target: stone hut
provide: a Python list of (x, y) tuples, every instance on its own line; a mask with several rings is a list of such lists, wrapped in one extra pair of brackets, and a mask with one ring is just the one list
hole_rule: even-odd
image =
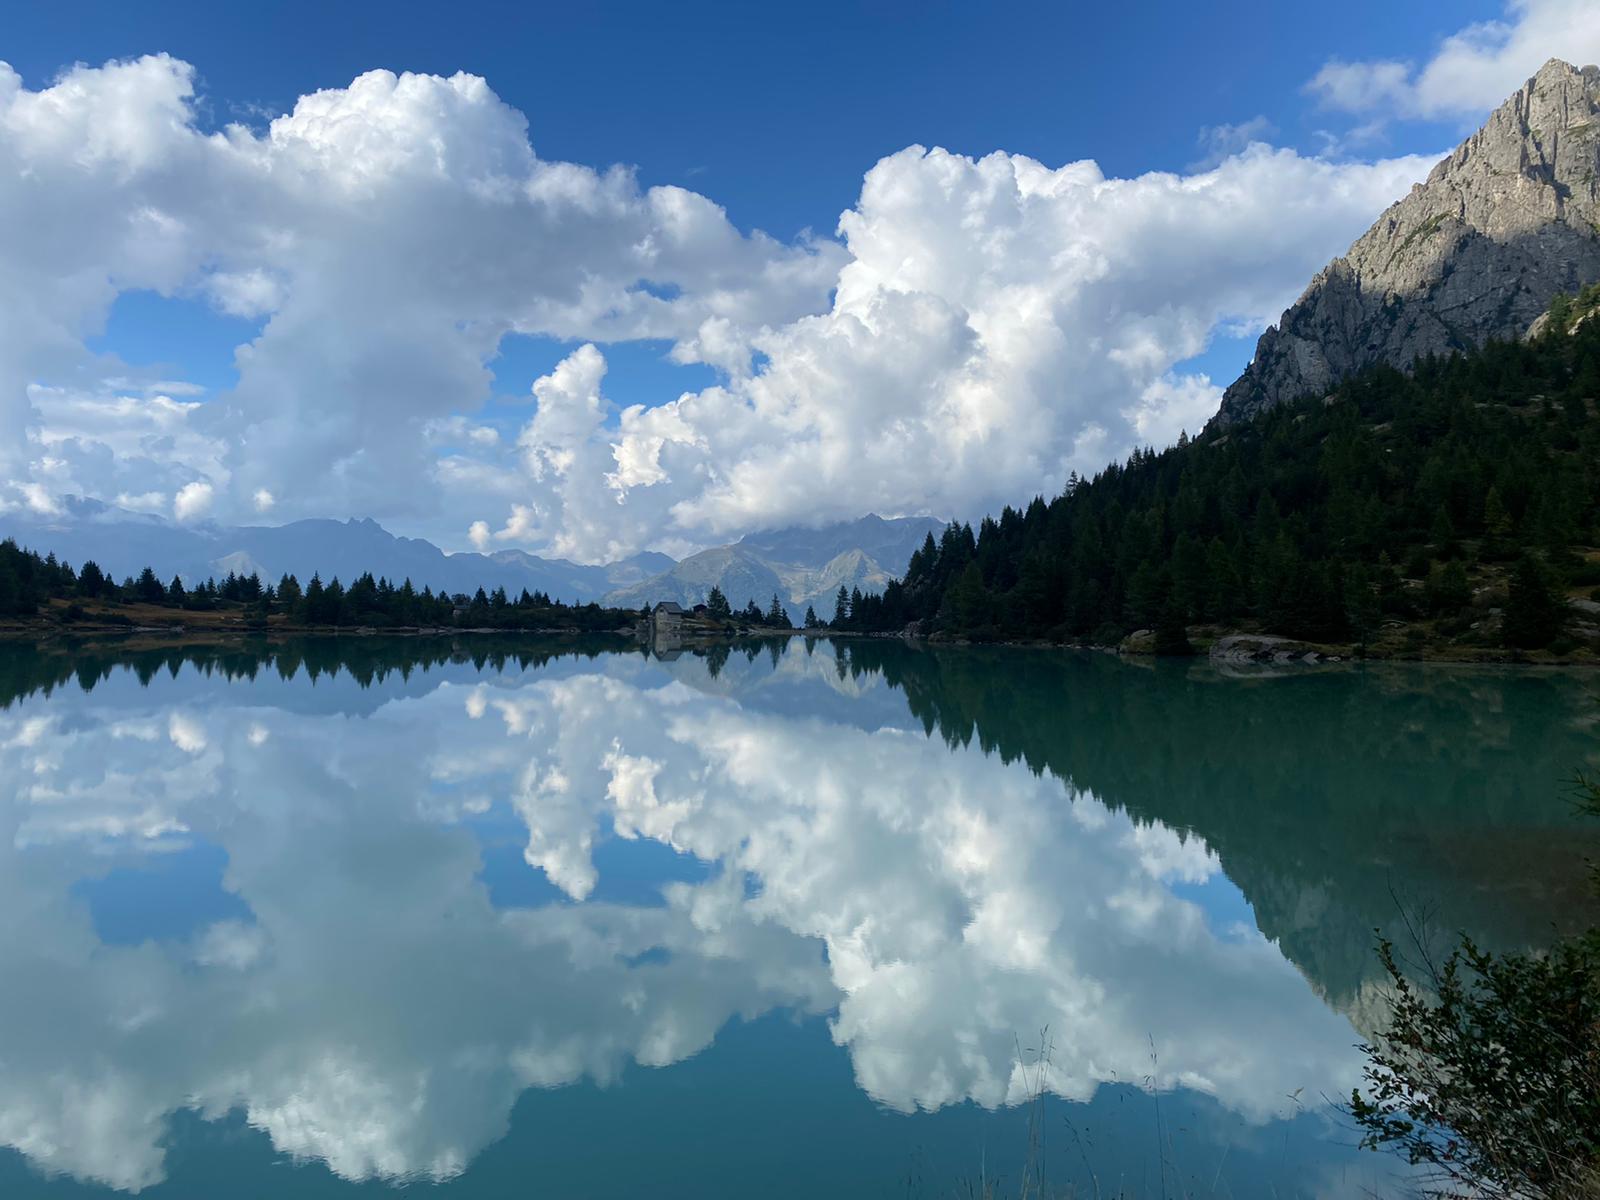
[(651, 619), (652, 632), (657, 638), (677, 636), (681, 634), (683, 619), (686, 614), (684, 608), (675, 601), (663, 601), (657, 603), (652, 610)]

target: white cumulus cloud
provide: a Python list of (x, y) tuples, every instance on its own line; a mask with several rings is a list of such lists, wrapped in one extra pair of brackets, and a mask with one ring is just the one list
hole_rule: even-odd
[(1560, 57), (1581, 66), (1600, 62), (1600, 6), (1589, 0), (1509, 0), (1502, 19), (1469, 24), (1444, 39), (1435, 54), (1421, 66), (1395, 59), (1349, 62), (1330, 59), (1306, 87), (1329, 107), (1354, 113), (1433, 119), (1473, 117), (1500, 104), (1552, 57)]
[[(0, 175), (15, 182), (0, 191), (0, 300), (13, 315), (0, 331), (0, 481), (38, 482), (38, 446), (66, 436), (29, 392), (127, 376), (127, 365), (88, 350), (118, 294), (131, 288), (204, 299), (227, 314), (266, 320), (256, 337), (235, 349), (238, 386), (183, 416), (184, 423), (227, 445), (222, 471), (202, 471), (215, 487), (219, 515), (246, 515), (258, 490), (271, 488), (285, 517), (355, 512), (415, 522), (442, 508), (429, 423), (474, 411), (489, 397), (490, 361), (509, 332), (565, 338), (664, 339), (688, 355), (708, 320), (727, 322), (735, 341), (823, 306), (843, 256), (837, 244), (805, 238), (790, 244), (736, 229), (714, 201), (676, 187), (641, 188), (631, 172), (540, 160), (529, 141), (527, 123), (480, 79), (371, 72), (344, 86), (305, 96), (261, 133), (237, 125), (209, 135), (196, 125), (194, 68), (166, 55), (68, 70), (48, 87), (30, 90), (10, 67), (0, 63)], [(151, 440), (140, 449), (114, 445), (107, 455), (157, 475), (178, 465), (193, 479), (197, 446)], [(157, 485), (149, 479), (102, 488), (84, 471), (70, 485), (96, 494), (142, 494)]]
[(210, 483), (203, 481), (194, 481), (185, 485), (175, 494), (173, 504), (174, 515), (179, 522), (186, 522), (201, 518), (209, 512), (214, 499), (214, 489)]
[[(831, 310), (767, 330), (753, 340), (764, 359), (756, 371), (654, 407), (630, 406), (605, 424), (589, 379), (571, 360), (546, 381), (540, 410), (559, 414), (559, 439), (536, 438), (521, 503), (537, 520), (513, 507), (502, 536), (583, 532), (561, 547), (576, 556), (595, 546), (633, 548), (664, 536), (715, 541), (746, 529), (880, 512), (967, 515), (1060, 487), (1069, 471), (1092, 472), (1138, 443), (1169, 441), (1213, 412), (1219, 390), (1206, 378), (1174, 369), (1203, 350), (1218, 325), (1260, 327), (1272, 319), (1322, 261), (1339, 250), (1430, 164), (1422, 158), (1343, 166), (1258, 145), (1206, 172), (1109, 179), (1090, 161), (1054, 169), (1022, 156), (994, 154), (979, 160), (917, 146), (882, 160), (866, 176), (859, 202), (839, 223), (849, 253)], [(607, 461), (607, 473), (576, 469), (586, 459)]]
[[(1211, 130), (1207, 169), (1113, 179), (1088, 160), (1057, 166), (1002, 152), (976, 158), (912, 146), (873, 164), (833, 237), (784, 242), (737, 228), (711, 198), (677, 187), (643, 187), (631, 172), (540, 159), (526, 119), (478, 77), (375, 73), (303, 97), (260, 132), (235, 125), (209, 135), (196, 125), (195, 69), (166, 55), (71, 70), (37, 91), (0, 65), (0, 172), (22, 183), (0, 190), (0, 299), (15, 316), (0, 331), (0, 501), (21, 509), (74, 491), (108, 498), (169, 494), (180, 519), (359, 515), (463, 547), (509, 543), (590, 562), (653, 547), (689, 549), (760, 527), (882, 513), (967, 517), (1059, 488), (1065, 477), (1201, 424), (1220, 384), (1184, 367), (1217, 332), (1260, 329), (1430, 163), (1422, 158), (1338, 164), (1262, 145), (1262, 121)], [(262, 325), (234, 354), (238, 385), (198, 401), (87, 348), (122, 289), (196, 298)], [(607, 343), (665, 341), (670, 360), (716, 367), (716, 385), (620, 407), (605, 395)], [(500, 435), (490, 405), (492, 367), (508, 334), (561, 339), (574, 348), (532, 388), (533, 411), (515, 437)]]

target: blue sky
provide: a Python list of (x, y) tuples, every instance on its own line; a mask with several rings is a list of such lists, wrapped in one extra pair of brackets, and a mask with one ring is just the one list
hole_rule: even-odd
[[(15, 142), (43, 246), (80, 249), (44, 264), (31, 244), (0, 239), (0, 263), (47, 280), (104, 280), (62, 300), (0, 357), (12, 451), (0, 477), (0, 512), (77, 490), (184, 520), (368, 515), (454, 547), (501, 543), (595, 559), (649, 545), (681, 551), (759, 525), (891, 509), (968, 517), (1203, 421), (1268, 320), (1424, 168), (1550, 55), (1600, 56), (1600, 20), (1575, 0), (1443, 4), (849, 5), (35, 4), (10, 14), (0, 44), (24, 101), (50, 90), (50, 138)], [(545, 198), (498, 232), (473, 205), (475, 164), (513, 162), (531, 145), (532, 172), (571, 204), (552, 218)], [(435, 186), (361, 156), (389, 138), (436, 150), (460, 193), (435, 211)], [(337, 195), (339, 169), (360, 162), (394, 184), (334, 218), (307, 199)], [(378, 70), (482, 77), (489, 98), (434, 80), (425, 96), (391, 80), (357, 96), (351, 81)], [(704, 197), (727, 217), (693, 216), (693, 245), (661, 250), (690, 227), (666, 186)], [(354, 297), (348, 280), (431, 255), (439, 260)], [(91, 181), (94, 138), (110, 137), (122, 169)], [(92, 432), (114, 392), (125, 437), (97, 443)], [(271, 133), (268, 124), (323, 88), (329, 103)], [(236, 122), (250, 130), (225, 153), (203, 139)], [(1088, 159), (1103, 177), (1033, 177)], [(460, 275), (448, 301), (429, 290), (441, 270)], [(67, 193), (77, 183), (105, 209), (91, 215)], [(681, 412), (626, 417), (694, 393)], [(127, 228), (139, 217), (163, 223), (161, 238)], [(119, 75), (105, 64), (167, 54)], [(1003, 433), (1030, 423), (1041, 428), (1011, 446)], [(607, 168), (632, 170), (623, 198)], [(590, 341), (601, 359), (572, 359)], [(951, 155), (896, 154), (917, 145)]]
[[(1111, 175), (1180, 169), (1202, 157), (1201, 128), (1268, 118), (1280, 143), (1317, 150), (1316, 131), (1337, 126), (1301, 89), (1327, 59), (1426, 58), (1447, 34), (1502, 12), (1496, 3), (1196, 4), (1160, 0), (1143, 4), (893, 3), (782, 5), (739, 3), (432, 4), (420, 3), (273, 4), (105, 3), (23, 6), (8, 16), (3, 54), (31, 86), (44, 83), (65, 65), (165, 51), (198, 66), (212, 124), (280, 114), (305, 92), (341, 84), (375, 67), (450, 75), (459, 69), (486, 77), (504, 100), (527, 115), (539, 155), (591, 164), (634, 163), (646, 184), (675, 183), (713, 195), (737, 224), (788, 237), (808, 226), (826, 233), (858, 194), (862, 172), (884, 154), (916, 142), (977, 156), (1001, 147), (1053, 165), (1093, 157)], [(1391, 129), (1387, 151), (1431, 151), (1454, 142), (1453, 130), (1422, 122)]]

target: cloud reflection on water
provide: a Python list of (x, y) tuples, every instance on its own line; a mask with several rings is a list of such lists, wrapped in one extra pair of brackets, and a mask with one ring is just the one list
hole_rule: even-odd
[[(844, 681), (825, 647), (739, 681), (738, 658), (713, 691), (628, 658), (409, 689), (361, 714), (295, 711), (240, 685), (198, 701), (180, 676), (134, 694), (68, 691), (22, 700), (0, 728), (0, 961), (13, 985), (0, 992), (0, 1138), (42, 1168), (132, 1189), (161, 1180), (166, 1122), (183, 1107), (213, 1118), (239, 1107), (281, 1152), (319, 1159), (344, 1178), (451, 1178), (504, 1131), (523, 1089), (615, 1079), (628, 1062), (664, 1068), (706, 1048), (727, 1020), (783, 1010), (826, 1014), (864, 1092), (895, 1110), (1017, 1103), (1025, 1094), (1015, 1039), (1048, 1023), (1055, 1043), (1050, 1089), (1083, 1100), (1108, 1081), (1202, 1090), (1251, 1121), (1267, 1121), (1297, 1088), (1338, 1094), (1353, 1078), (1352, 1028), (1255, 929), (1216, 928), (1191, 893), (1221, 870), (1201, 839), (1125, 815), (1043, 773), (881, 721), (850, 723)], [(197, 843), (227, 852), (222, 885), (247, 908), (184, 938), (104, 945), (74, 885), (113, 866)], [(664, 883), (659, 906), (597, 901), (596, 848), (612, 839), (655, 842), (717, 866), (699, 880)], [(542, 870), (570, 903), (496, 909), (486, 882), (480, 820), (497, 812), (521, 823), (527, 870)]]

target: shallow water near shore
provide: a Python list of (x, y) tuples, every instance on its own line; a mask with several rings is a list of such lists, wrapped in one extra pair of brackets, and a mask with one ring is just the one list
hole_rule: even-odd
[(1400, 932), (1402, 907), (1442, 940), (1462, 929), (1493, 949), (1541, 945), (1591, 918), (1584, 866), (1600, 845), (1563, 796), (1575, 771), (1600, 767), (1600, 680), (1592, 672), (1401, 665), (1227, 671), (1201, 663), (1130, 663), (1094, 653), (793, 639), (655, 655), (615, 639), (313, 639), (270, 646), (0, 650), (0, 1196), (319, 1197), (410, 1190), (450, 1197), (948, 1197), (997, 1177), (1011, 1194), (1027, 1169), (1063, 1196), (1396, 1195), (1406, 1180), (1398, 1163), (1353, 1149), (1354, 1133), (1331, 1105), (1359, 1079), (1358, 1043), (1383, 1015), (1373, 928)]

